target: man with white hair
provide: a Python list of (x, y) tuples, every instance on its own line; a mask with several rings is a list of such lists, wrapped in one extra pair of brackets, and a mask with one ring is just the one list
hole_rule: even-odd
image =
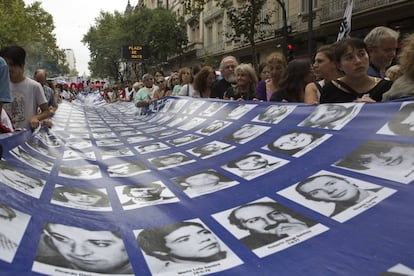
[(238, 62), (234, 56), (227, 56), (222, 59), (222, 60), (220, 64), (220, 70), (222, 77), (222, 79), (218, 81), (213, 85), (211, 93), (211, 98), (218, 98), (223, 99), (224, 94), (226, 90), (230, 87), (232, 83), (236, 83), (235, 69), (238, 65)]
[(364, 41), (367, 46), (370, 61), (370, 65), (368, 69), (368, 75), (375, 77), (384, 78), (386, 69), (390, 67), (396, 55), (398, 45), (399, 33), (396, 31), (387, 27), (380, 26), (374, 28), (365, 36)]

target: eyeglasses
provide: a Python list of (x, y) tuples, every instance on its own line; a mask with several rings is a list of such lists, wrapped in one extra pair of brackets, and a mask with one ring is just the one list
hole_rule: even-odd
[(157, 84), (160, 84), (166, 82), (162, 80), (163, 81), (157, 81)]

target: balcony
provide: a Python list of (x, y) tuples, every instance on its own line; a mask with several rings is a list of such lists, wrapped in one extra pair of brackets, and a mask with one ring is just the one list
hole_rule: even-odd
[(204, 13), (204, 22), (207, 22), (223, 14), (224, 10), (221, 8), (216, 6), (212, 6), (211, 8), (205, 10)]
[(219, 41), (221, 42), (214, 43), (207, 45), (205, 45), (203, 50), (202, 51), (198, 51), (197, 56), (200, 57), (204, 56), (207, 52), (210, 55), (221, 53), (225, 50), (225, 44), (223, 41)]
[[(337, 20), (343, 17), (346, 5), (346, 1), (340, 0), (331, 0), (327, 3), (320, 5), (320, 11), (319, 16), (320, 14), (321, 23), (323, 23), (334, 20)], [(354, 2), (353, 14), (361, 12), (366, 12), (372, 10), (381, 8), (395, 4), (408, 2), (411, 0), (359, 0)]]

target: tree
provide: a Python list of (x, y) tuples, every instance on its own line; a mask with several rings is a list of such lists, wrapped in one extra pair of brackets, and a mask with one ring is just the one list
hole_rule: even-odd
[[(256, 37), (260, 29), (264, 25), (270, 25), (269, 21), (271, 16), (270, 12), (261, 17), (261, 15), (264, 5), (268, 1), (264, 0), (247, 0), (237, 1), (238, 5), (235, 6), (232, 0), (215, 0), (218, 6), (226, 10), (226, 13), (230, 23), (233, 33), (228, 33), (225, 35), (233, 40), (233, 41), (245, 38), (250, 45), (251, 51), (252, 63), (255, 68), (257, 68)], [(184, 0), (184, 7), (187, 14), (193, 13), (197, 14), (201, 12), (207, 2), (212, 0)]]
[(157, 66), (166, 62), (168, 56), (174, 55), (182, 53), (183, 46), (187, 44), (187, 35), (184, 21), (182, 17), (178, 17), (170, 11), (163, 8), (150, 9), (142, 8), (124, 18), (125, 35), (124, 40), (127, 44), (142, 45), (149, 58), (143, 60), (144, 65), (151, 67)]
[(88, 45), (90, 53), (89, 69), (92, 77), (103, 78), (110, 77), (116, 81), (119, 81), (121, 77), (119, 71), (121, 59), (121, 48), (123, 43), (123, 39), (122, 16), (119, 12), (111, 13), (101, 11), (100, 16), (95, 21), (95, 26), (92, 26), (84, 36), (82, 40), (83, 43)]
[(146, 66), (152, 66), (161, 64), (166, 61), (167, 56), (183, 52), (181, 47), (187, 43), (187, 38), (183, 19), (177, 18), (172, 12), (162, 8), (152, 10), (144, 8), (131, 13), (122, 15), (117, 12), (113, 14), (101, 12), (100, 17), (96, 19), (95, 23), (84, 36), (82, 42), (88, 45), (91, 55), (91, 60), (89, 64), (89, 68), (93, 77), (105, 77), (109, 76), (118, 81), (123, 77), (119, 71), (122, 60), (121, 52), (122, 46), (131, 45), (141, 45), (148, 53), (149, 58), (142, 61)]
[[(70, 70), (64, 64), (65, 58), (63, 50), (59, 49), (57, 45), (55, 36), (52, 34), (55, 27), (53, 21), (53, 17), (42, 8), (40, 3), (36, 2), (26, 7), (23, 0), (2, 0), (0, 3), (0, 17), (2, 21), (2, 29), (0, 27), (1, 47), (14, 44), (22, 46), (26, 51), (26, 68), (29, 73), (33, 73), (36, 68), (45, 64), (54, 64), (49, 68), (53, 71), (48, 71), (49, 76)], [(57, 70), (56, 72), (53, 68)]]

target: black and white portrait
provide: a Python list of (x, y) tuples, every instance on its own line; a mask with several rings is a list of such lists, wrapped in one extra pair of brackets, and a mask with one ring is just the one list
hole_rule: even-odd
[(381, 128), (378, 132), (379, 134), (392, 135), (397, 135), (413, 137), (414, 135), (414, 103), (402, 103), (400, 110), (392, 117), (388, 123)]
[(10, 187), (23, 193), (36, 198), (40, 198), (40, 196), (43, 190), (45, 182), (44, 180), (18, 169), (7, 164), (7, 162), (0, 160), (0, 182)]
[(62, 161), (85, 160), (96, 161), (96, 156), (94, 151), (83, 152), (72, 150), (66, 150), (63, 152)]
[(129, 144), (133, 144), (138, 143), (145, 142), (153, 140), (153, 138), (149, 136), (145, 135), (139, 135), (135, 136), (129, 137), (128, 136), (127, 141)]
[(161, 151), (170, 148), (169, 146), (161, 142), (153, 142), (151, 143), (147, 143), (137, 146), (133, 147), (141, 154), (149, 153), (154, 152)]
[(170, 127), (175, 127), (175, 126), (188, 121), (189, 120), (191, 120), (191, 116), (184, 115), (180, 114), (179, 114), (175, 116), (172, 121), (171, 121), (166, 125)]
[(0, 203), (0, 260), (10, 263), (12, 263), (17, 250), (25, 231), (30, 219), (29, 215), (24, 213), (5, 205)]
[(49, 222), (45, 222), (39, 245), (36, 254), (32, 270), (43, 274), (52, 275), (72, 274), (81, 275), (80, 273), (96, 275), (108, 275), (112, 274), (121, 275), (133, 275), (134, 273), (130, 263), (129, 258), (122, 239), (119, 232), (106, 230), (81, 228), (73, 226)]
[(52, 159), (56, 159), (57, 153), (57, 151), (53, 149), (55, 148), (50, 148), (45, 146), (41, 143), (37, 143), (35, 140), (31, 139), (30, 139), (26, 141), (26, 145), (31, 149), (36, 152), (45, 156)]
[(215, 192), (238, 184), (240, 183), (214, 170), (210, 169), (178, 177), (172, 178), (171, 181), (179, 188), (184, 191), (187, 196), (191, 198)]
[(124, 210), (128, 210), (147, 206), (170, 203), (179, 201), (177, 197), (160, 181), (142, 184), (119, 186), (116, 187), (116, 191), (122, 206)]
[(239, 119), (247, 113), (253, 109), (258, 105), (254, 104), (238, 104), (238, 105), (229, 111), (226, 116), (227, 119), (232, 119), (234, 120)]
[(49, 174), (53, 167), (53, 163), (46, 160), (42, 158), (42, 159), (36, 157), (27, 152), (27, 151), (20, 146), (18, 146), (9, 152), (14, 156), (14, 157), (29, 166)]
[(61, 166), (60, 166), (58, 175), (61, 177), (71, 178), (76, 179), (95, 179), (100, 178), (102, 177), (99, 166), (95, 165), (91, 165), (69, 166), (63, 165)]
[(270, 127), (257, 125), (249, 124), (244, 124), (242, 127), (230, 134), (225, 136), (224, 138), (225, 140), (234, 142), (239, 144), (243, 144), (248, 142), (254, 139), (265, 132), (270, 129)]
[(196, 131), (196, 133), (205, 135), (209, 136), (214, 134), (222, 130), (228, 126), (231, 125), (231, 122), (220, 120), (215, 120), (206, 126)]
[(318, 146), (332, 136), (331, 134), (327, 134), (310, 132), (296, 130), (290, 131), (283, 135), (279, 137), (275, 140), (262, 148), (274, 152), (279, 153), (295, 157), (299, 157), (303, 155)]
[(188, 144), (203, 139), (203, 137), (198, 135), (190, 134), (185, 134), (187, 135), (180, 136), (176, 138), (169, 140), (167, 140), (168, 143), (173, 145), (176, 146), (180, 146)]
[(51, 203), (58, 205), (76, 209), (95, 211), (110, 211), (112, 210), (108, 196), (106, 191), (104, 188), (96, 189), (87, 189), (76, 187), (61, 185), (56, 185), (52, 196)]
[(169, 129), (171, 130), (167, 130), (159, 133), (154, 134), (155, 137), (160, 138), (164, 138), (168, 137), (182, 133), (182, 131), (180, 131), (173, 129)]
[(181, 113), (186, 114), (192, 114), (201, 106), (206, 102), (202, 101), (193, 100), (191, 103), (191, 104), (186, 105), (182, 110)]
[(96, 145), (100, 147), (111, 146), (116, 146), (123, 145), (123, 143), (120, 139), (114, 138), (112, 139), (108, 139), (96, 140)]
[(84, 139), (75, 139), (77, 140), (72, 139), (65, 142), (65, 146), (74, 149), (83, 149), (87, 148), (92, 147), (92, 144), (90, 140)]
[(334, 166), (354, 171), (371, 176), (383, 178), (406, 184), (408, 184), (414, 180), (414, 144), (410, 144), (390, 141), (373, 140), (369, 140), (358, 147), (342, 159), (336, 162)]
[(106, 148), (99, 148), (100, 153), (103, 160), (107, 160), (105, 159), (120, 157), (133, 156), (134, 154), (129, 148), (123, 147), (125, 148), (112, 148), (114, 149)]
[(194, 148), (186, 151), (202, 159), (206, 159), (211, 157), (216, 156), (233, 149), (236, 147), (233, 145), (219, 141), (216, 140)]
[(327, 171), (321, 171), (277, 193), (322, 214), (330, 217), (340, 222), (344, 222), (374, 206), (397, 191), (358, 179), (353, 178)]
[(327, 227), (312, 220), (302, 215), (267, 197), (266, 197), (247, 203), (219, 213), (213, 214), (213, 217), (246, 246), (254, 252), (260, 258), (270, 255), (288, 248), (302, 242), (328, 230)]
[(285, 118), (292, 112), (295, 110), (296, 106), (294, 105), (270, 105), (261, 113), (251, 120), (254, 122), (258, 122), (276, 124), (283, 120)]
[(139, 161), (134, 161), (130, 162), (127, 162), (108, 165), (107, 170), (108, 175), (111, 177), (127, 177), (137, 175), (142, 173), (149, 172), (149, 170), (144, 163), (143, 163)]
[(193, 117), (192, 119), (187, 122), (177, 127), (178, 129), (183, 130), (189, 131), (190, 130), (200, 125), (206, 121), (206, 119), (204, 118), (197, 117)]
[(342, 103), (340, 104), (323, 104), (316, 106), (314, 111), (303, 121), (298, 126), (306, 127), (319, 128), (337, 130), (341, 129), (358, 114), (364, 103)]
[(109, 131), (110, 132), (97, 132), (93, 133), (93, 137), (96, 139), (104, 139), (117, 137), (115, 136), (117, 135), (113, 132)]
[(190, 270), (190, 275), (203, 275), (222, 271), (243, 263), (207, 226), (198, 219), (187, 221), (183, 221), (155, 228), (134, 231), (139, 245), (144, 254), (145, 259), (150, 269), (152, 275), (186, 275)]
[(269, 155), (257, 152), (252, 152), (248, 154), (237, 158), (232, 160), (221, 167), (226, 170), (230, 172), (247, 180), (250, 180), (260, 176), (268, 173), (288, 163), (289, 161)]
[(178, 152), (170, 154), (166, 155), (160, 156), (154, 158), (150, 158), (149, 160), (156, 168), (160, 169), (164, 169), (185, 165), (196, 161), (194, 159), (182, 153)]
[(219, 102), (210, 102), (208, 106), (199, 114), (203, 116), (208, 116), (208, 117), (212, 116), (218, 112), (222, 109), (227, 105), (227, 103)]

